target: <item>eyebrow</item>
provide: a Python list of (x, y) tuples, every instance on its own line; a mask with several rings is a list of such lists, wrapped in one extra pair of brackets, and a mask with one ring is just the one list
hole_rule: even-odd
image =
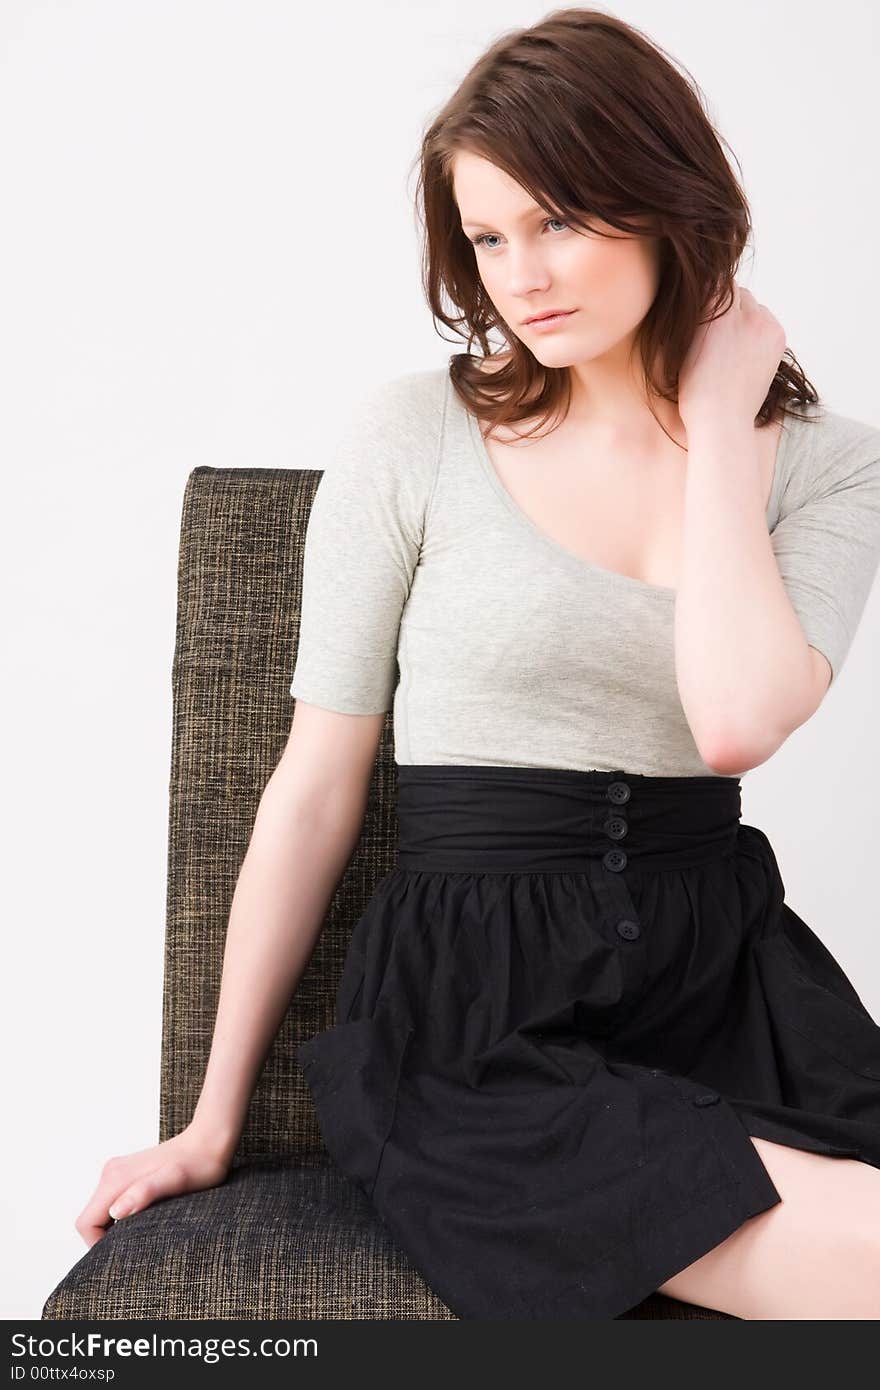
[[(522, 222), (529, 220), (539, 215), (548, 216), (555, 215), (543, 208), (537, 207), (537, 208), (529, 210), (520, 215), (515, 221)], [(461, 224), (463, 228), (471, 227), (472, 228), (492, 226), (490, 222), (468, 221), (462, 220)]]

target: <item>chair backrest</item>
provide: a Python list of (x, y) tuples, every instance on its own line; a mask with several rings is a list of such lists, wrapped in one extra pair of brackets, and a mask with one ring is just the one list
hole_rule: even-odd
[[(229, 913), (237, 877), (248, 846), (260, 796), (281, 755), (290, 727), (294, 703), (289, 691), (299, 633), (303, 550), (307, 521), (321, 470), (195, 468), (189, 476), (183, 500), (178, 573), (177, 627), (172, 673), (173, 719), (169, 801), (169, 837), (160, 1094), (160, 1141), (169, 1138), (189, 1122), (200, 1093), (212, 1038)], [(324, 929), (272, 1048), (253, 1098), (237, 1154), (312, 1152), (322, 1147), (311, 1098), (293, 1051), (298, 1042), (333, 1023), (337, 983), (352, 930), (379, 879), (393, 867), (397, 840), (392, 718), (389, 711), (380, 744), (362, 836), (335, 895)]]

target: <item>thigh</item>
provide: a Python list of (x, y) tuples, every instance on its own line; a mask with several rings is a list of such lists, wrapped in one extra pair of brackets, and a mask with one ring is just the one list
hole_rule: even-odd
[(731, 1236), (660, 1286), (657, 1292), (747, 1319), (880, 1319), (880, 1168), (854, 1159), (829, 1157), (751, 1137), (782, 1201), (746, 1221)]

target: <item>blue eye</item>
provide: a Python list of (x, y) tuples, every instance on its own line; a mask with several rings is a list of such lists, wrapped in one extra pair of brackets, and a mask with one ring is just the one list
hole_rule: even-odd
[[(479, 247), (485, 244), (487, 237), (495, 236), (497, 234), (483, 234), (471, 239), (474, 246)], [(545, 218), (544, 227), (550, 222), (557, 222), (562, 228), (567, 228), (568, 224), (561, 219), (555, 217)], [(489, 250), (496, 249), (491, 247), (484, 248)]]

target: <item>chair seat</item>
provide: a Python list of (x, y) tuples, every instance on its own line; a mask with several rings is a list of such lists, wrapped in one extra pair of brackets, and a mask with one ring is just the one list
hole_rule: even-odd
[[(164, 1199), (116, 1224), (90, 1248), (49, 1295), (42, 1312), (43, 1319), (333, 1319), (456, 1320), (393, 1241), (365, 1195), (322, 1154), (311, 1156), (256, 1156), (235, 1162), (226, 1180), (217, 1187)], [(690, 1317), (719, 1318), (727, 1316), (655, 1294), (622, 1316), (626, 1318)]]
[(260, 1156), (235, 1163), (225, 1181), (217, 1187), (167, 1198), (118, 1222), (84, 1254), (48, 1297), (41, 1317), (57, 1319), (352, 1319), (453, 1317), (392, 1245), (366, 1196), (323, 1156)]

